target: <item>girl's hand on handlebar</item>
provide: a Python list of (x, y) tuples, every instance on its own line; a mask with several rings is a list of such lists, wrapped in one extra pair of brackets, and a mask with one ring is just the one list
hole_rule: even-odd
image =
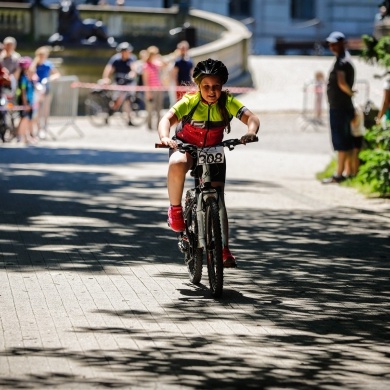
[(168, 137), (165, 137), (161, 138), (161, 143), (174, 149), (175, 147), (176, 149), (177, 145), (176, 141), (175, 141)]
[(244, 135), (240, 139), (242, 143), (245, 144), (249, 142), (253, 142), (257, 140), (257, 135), (252, 133), (248, 133)]

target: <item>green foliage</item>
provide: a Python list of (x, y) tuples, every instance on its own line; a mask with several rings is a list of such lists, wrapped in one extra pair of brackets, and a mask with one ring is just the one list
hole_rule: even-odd
[(378, 63), (383, 66), (387, 68), (390, 68), (390, 36), (387, 36), (380, 39), (375, 47), (375, 49), (377, 53)]
[(323, 171), (317, 173), (316, 176), (317, 179), (320, 180), (324, 179), (333, 175), (336, 170), (337, 166), (337, 162), (335, 158), (332, 158), (330, 162), (328, 164)]
[(379, 39), (379, 41), (374, 37), (370, 35), (363, 35), (362, 38), (364, 44), (364, 48), (361, 54), (362, 58), (368, 62), (374, 64), (376, 63), (388, 69), (390, 68), (390, 36), (386, 36)]
[[(385, 126), (375, 125), (368, 129), (365, 136), (365, 149), (360, 153), (359, 157), (362, 162), (358, 174), (351, 184), (355, 185), (366, 192), (379, 194), (381, 196), (390, 196), (390, 121)], [(390, 36), (384, 36), (378, 40), (374, 37), (369, 35), (363, 35), (363, 40), (365, 48), (362, 52), (362, 56), (367, 62), (382, 66), (388, 71), (390, 71)]]
[(359, 154), (362, 164), (354, 181), (361, 184), (367, 190), (372, 193), (376, 193), (383, 197), (390, 196), (390, 127), (384, 127), (377, 125), (368, 130), (365, 135), (366, 145), (366, 149)]
[(362, 38), (364, 46), (361, 55), (366, 62), (374, 63), (378, 61), (378, 56), (377, 52), (375, 48), (378, 43), (378, 42), (374, 36), (368, 35), (363, 35)]

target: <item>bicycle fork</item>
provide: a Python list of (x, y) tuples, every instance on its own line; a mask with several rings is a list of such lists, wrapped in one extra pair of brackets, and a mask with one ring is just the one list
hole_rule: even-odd
[(227, 246), (227, 239), (228, 241), (226, 225), (227, 226), (226, 210), (224, 202), (222, 197), (214, 188), (209, 190), (203, 191), (203, 193), (198, 195), (197, 200), (197, 209), (198, 235), (198, 248), (206, 248), (205, 231), (205, 205), (207, 198), (211, 197), (216, 199), (219, 207), (219, 215), (220, 221), (223, 247)]

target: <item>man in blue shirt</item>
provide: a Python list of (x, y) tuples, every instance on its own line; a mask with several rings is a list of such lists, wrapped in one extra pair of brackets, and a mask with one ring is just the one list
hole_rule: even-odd
[[(111, 77), (114, 77), (114, 82), (118, 85), (126, 85), (133, 84), (137, 75), (133, 67), (137, 60), (136, 56), (132, 53), (133, 49), (132, 45), (127, 42), (122, 42), (117, 47), (117, 53), (111, 57), (104, 69), (102, 77), (104, 84), (111, 84)], [(114, 112), (118, 110), (126, 97), (128, 92), (124, 91), (124, 92), (119, 91), (114, 93), (112, 97), (114, 103), (111, 108)]]
[[(177, 86), (187, 86), (191, 84), (192, 80), (193, 63), (191, 58), (188, 56), (189, 44), (187, 41), (180, 41), (177, 46), (177, 50), (179, 54), (175, 62), (172, 72), (174, 81)], [(184, 91), (177, 91), (176, 94), (177, 100), (180, 100), (185, 93)]]

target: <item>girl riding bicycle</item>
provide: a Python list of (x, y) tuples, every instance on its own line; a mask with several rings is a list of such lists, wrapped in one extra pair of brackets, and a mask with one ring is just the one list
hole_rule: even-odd
[[(193, 78), (198, 87), (198, 91), (194, 93), (187, 93), (164, 115), (159, 124), (158, 130), (161, 143), (170, 147), (170, 153), (167, 184), (170, 203), (168, 211), (168, 223), (172, 230), (179, 232), (183, 231), (185, 227), (181, 203), (186, 173), (194, 166), (194, 160), (189, 153), (182, 153), (176, 150), (177, 141), (193, 144), (202, 147), (213, 147), (222, 141), (225, 129), (228, 134), (230, 130), (230, 121), (234, 116), (247, 125), (247, 133), (240, 138), (243, 143), (255, 140), (260, 125), (260, 119), (227, 91), (222, 91), (222, 87), (228, 81), (228, 71), (226, 67), (221, 61), (209, 59), (197, 64), (193, 72)], [(221, 187), (223, 195), (226, 173), (226, 162), (219, 164), (213, 164), (214, 168), (211, 173), (213, 178), (212, 187)], [(224, 267), (236, 267), (236, 259), (231, 253), (227, 245), (223, 250)], [(174, 137), (170, 137), (170, 128), (178, 123)], [(228, 227), (227, 222), (223, 228), (227, 238)], [(223, 219), (227, 221), (227, 216)]]

